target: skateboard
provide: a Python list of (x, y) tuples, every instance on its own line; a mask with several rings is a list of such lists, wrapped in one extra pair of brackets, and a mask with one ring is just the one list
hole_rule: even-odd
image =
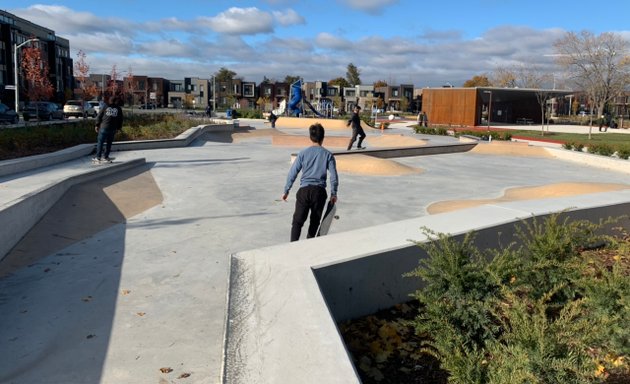
[(326, 209), (319, 227), (317, 234), (317, 236), (323, 236), (327, 234), (330, 228), (333, 219), (338, 219), (339, 217), (335, 215), (336, 211), (336, 204), (331, 201), (329, 201), (327, 205)]

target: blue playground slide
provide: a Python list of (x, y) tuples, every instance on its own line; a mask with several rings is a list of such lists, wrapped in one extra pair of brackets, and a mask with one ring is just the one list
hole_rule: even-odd
[(291, 98), (288, 105), (289, 111), (291, 115), (298, 115), (301, 111), (298, 106), (302, 99), (301, 80), (298, 80), (291, 85)]

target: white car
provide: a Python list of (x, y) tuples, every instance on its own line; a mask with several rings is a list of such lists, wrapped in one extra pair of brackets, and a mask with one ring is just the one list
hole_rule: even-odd
[(100, 102), (96, 100), (91, 100), (93, 101), (88, 101), (86, 107), (86, 114), (89, 116), (96, 117), (100, 111), (101, 104)]

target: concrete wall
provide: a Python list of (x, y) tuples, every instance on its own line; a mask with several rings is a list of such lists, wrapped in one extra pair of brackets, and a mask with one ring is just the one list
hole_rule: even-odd
[[(402, 278), (402, 274), (411, 271), (424, 255), (410, 240), (422, 242), (428, 239), (419, 229), (425, 227), (435, 232), (461, 236), (470, 231), (478, 231), (477, 244), (481, 247), (495, 247), (499, 240), (504, 244), (510, 241), (515, 222), (566, 210), (571, 217), (595, 220), (630, 213), (630, 190), (550, 199), (522, 201), (479, 207), (408, 220), (235, 254), (232, 259), (228, 298), (228, 317), (226, 322), (223, 383), (360, 383), (337, 327), (337, 322), (371, 313), (409, 299), (408, 294), (419, 287), (420, 282)], [(621, 224), (628, 227), (630, 223), (627, 219)]]

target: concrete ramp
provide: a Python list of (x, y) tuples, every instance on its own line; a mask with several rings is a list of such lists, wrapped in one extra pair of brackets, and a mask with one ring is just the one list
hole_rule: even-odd
[[(320, 123), (327, 130), (346, 130), (350, 133), (351, 129), (347, 124), (347, 119), (336, 119), (314, 118), (309, 118), (287, 117), (281, 116), (276, 122), (276, 128), (308, 129), (309, 126), (315, 123)], [(363, 130), (376, 130), (375, 128), (371, 127), (362, 121), (361, 123)]]

